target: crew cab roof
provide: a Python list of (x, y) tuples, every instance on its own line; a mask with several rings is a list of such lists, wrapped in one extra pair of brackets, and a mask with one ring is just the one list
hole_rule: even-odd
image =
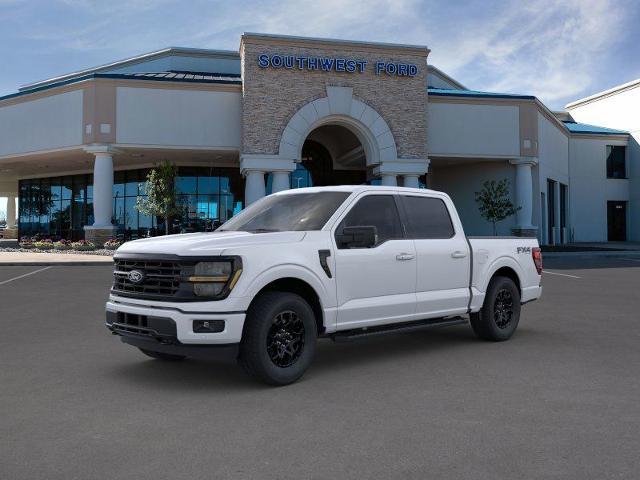
[(380, 191), (416, 193), (416, 192), (443, 195), (443, 192), (427, 189), (419, 189), (406, 187), (392, 186), (360, 185), (340, 185), (336, 186), (310, 187), (299, 188), (281, 191), (276, 193), (276, 195), (285, 195), (307, 193), (314, 193), (330, 191), (357, 193), (365, 191)]

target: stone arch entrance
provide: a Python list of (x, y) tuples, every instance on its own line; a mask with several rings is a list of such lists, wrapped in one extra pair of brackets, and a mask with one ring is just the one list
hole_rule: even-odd
[(327, 86), (327, 97), (318, 99), (306, 104), (293, 115), (284, 129), (282, 134), (278, 153), (279, 157), (289, 159), (299, 163), (302, 159), (302, 150), (305, 142), (311, 133), (324, 126), (332, 125), (344, 127), (357, 138), (363, 149), (367, 166), (374, 165), (397, 160), (397, 150), (395, 140), (387, 123), (378, 112), (358, 99), (353, 98), (352, 88), (345, 87)]
[[(344, 173), (337, 173), (340, 169), (333, 169), (334, 179), (320, 183), (327, 185), (364, 183), (369, 177), (380, 178), (382, 185), (397, 186), (399, 177), (403, 186), (419, 187), (418, 178), (428, 170), (428, 159), (398, 159), (398, 151), (393, 133), (384, 118), (373, 108), (353, 96), (353, 89), (349, 87), (326, 86), (327, 96), (310, 101), (293, 114), (283, 129), (276, 154), (242, 154), (241, 159), (241, 170), (246, 179), (245, 188), (245, 202), (247, 206), (266, 194), (265, 173), (269, 173), (271, 193), (297, 186), (292, 182), (291, 171), (295, 175), (300, 165), (304, 165), (303, 154), (311, 146), (308, 141), (319, 143), (329, 152), (328, 142), (318, 142), (316, 137), (331, 129), (345, 133), (356, 139), (361, 151), (361, 164), (352, 171), (360, 171), (359, 175)], [(331, 155), (332, 167), (348, 159), (349, 151), (344, 151), (339, 156)], [(345, 181), (340, 179), (341, 174)]]

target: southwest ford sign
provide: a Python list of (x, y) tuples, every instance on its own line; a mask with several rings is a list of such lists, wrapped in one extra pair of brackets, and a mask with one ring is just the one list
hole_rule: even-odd
[(261, 53), (258, 57), (258, 65), (262, 68), (266, 68), (315, 71), (337, 72), (341, 72), (353, 74), (360, 74), (365, 72), (369, 68), (372, 68), (376, 75), (384, 74), (389, 76), (412, 77), (417, 74), (417, 65), (410, 64), (378, 61), (374, 63), (372, 67), (369, 67), (367, 61), (332, 57), (313, 57), (275, 54), (271, 55)]

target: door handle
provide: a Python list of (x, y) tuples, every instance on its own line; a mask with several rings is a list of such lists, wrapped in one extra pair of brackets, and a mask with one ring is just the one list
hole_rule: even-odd
[(466, 254), (468, 253), (460, 251), (456, 251), (451, 254), (452, 259), (453, 258), (464, 258), (468, 255)]
[(400, 261), (404, 261), (411, 260), (415, 258), (415, 256), (414, 254), (406, 253), (403, 253), (396, 255), (396, 260)]

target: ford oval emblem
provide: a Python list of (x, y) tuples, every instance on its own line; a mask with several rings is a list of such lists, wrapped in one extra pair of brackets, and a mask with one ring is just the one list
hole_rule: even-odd
[(128, 279), (131, 283), (136, 284), (140, 284), (144, 281), (145, 277), (145, 276), (144, 272), (137, 270), (131, 270), (128, 274)]

